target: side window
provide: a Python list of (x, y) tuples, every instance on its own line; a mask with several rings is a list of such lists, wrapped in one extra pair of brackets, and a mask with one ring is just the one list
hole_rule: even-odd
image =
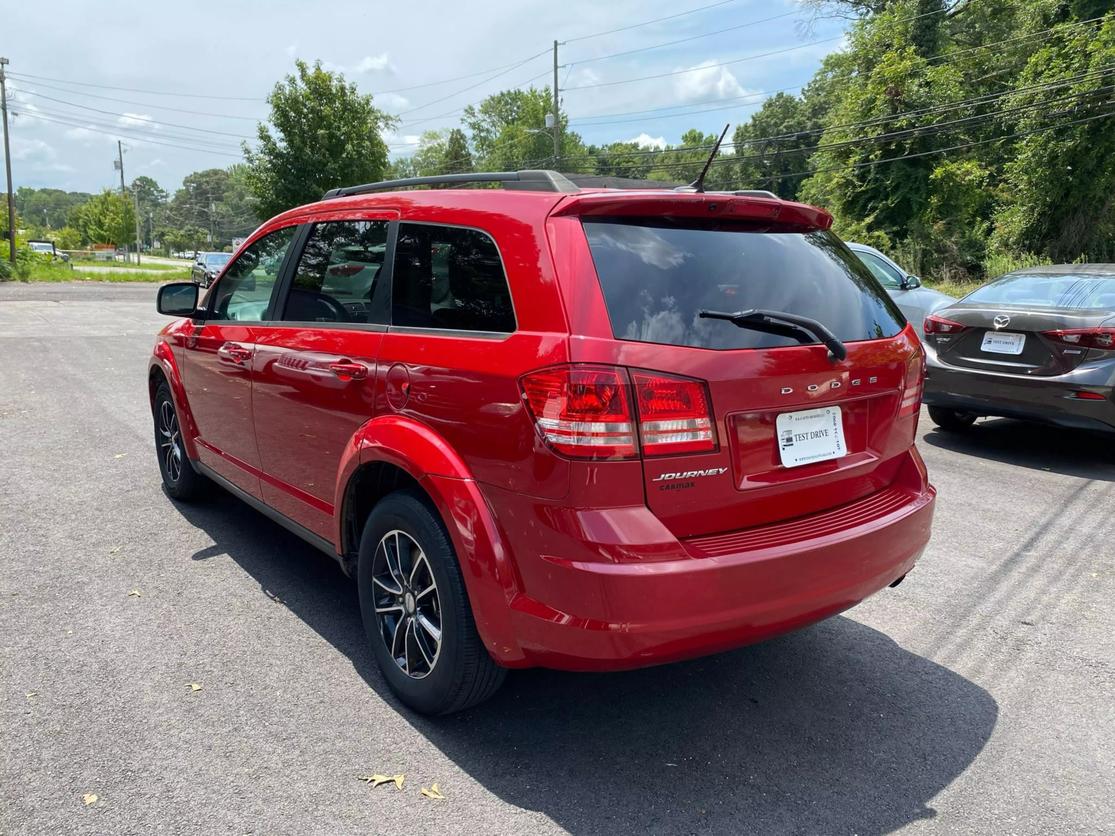
[(373, 289), (384, 265), (388, 228), (388, 221), (340, 221), (315, 224), (303, 250), (283, 313), (282, 319), (289, 321), (369, 323)]
[(272, 293), (283, 259), (296, 231), (297, 226), (289, 226), (271, 233), (256, 241), (244, 250), (229, 267), (217, 283), (208, 300), (209, 319), (250, 322), (265, 321), (273, 317), (269, 309)]
[(900, 289), (903, 277), (891, 266), (871, 253), (855, 251), (855, 253), (885, 288)]
[(478, 230), (430, 225), (400, 223), (396, 246), (392, 290), (392, 324), (405, 326), (488, 332), (513, 332), (516, 326), (510, 293), (497, 246), (488, 235)]

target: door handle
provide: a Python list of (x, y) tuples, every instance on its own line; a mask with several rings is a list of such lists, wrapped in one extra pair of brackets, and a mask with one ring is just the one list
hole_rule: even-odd
[(253, 353), (252, 349), (236, 343), (228, 342), (220, 346), (217, 352), (219, 359), (223, 362), (241, 366), (251, 359)]
[(346, 360), (328, 364), (329, 368), (338, 378), (345, 379), (361, 380), (366, 378), (367, 374), (367, 368), (362, 364)]

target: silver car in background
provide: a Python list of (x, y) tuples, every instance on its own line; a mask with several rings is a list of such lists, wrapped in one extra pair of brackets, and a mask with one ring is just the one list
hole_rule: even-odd
[(924, 397), (931, 419), (944, 430), (965, 430), (980, 416), (1010, 417), (1075, 428), (1115, 431), (1115, 264), (1071, 264), (1029, 268), (1012, 272), (978, 289), (951, 306), (933, 313), (924, 324), (927, 364)]
[(954, 298), (945, 294), (922, 286), (919, 278), (909, 273), (880, 251), (867, 245), (849, 242), (847, 245), (868, 268), (898, 306), (909, 322), (913, 325), (919, 336), (923, 336), (923, 322), (928, 315), (955, 302)]

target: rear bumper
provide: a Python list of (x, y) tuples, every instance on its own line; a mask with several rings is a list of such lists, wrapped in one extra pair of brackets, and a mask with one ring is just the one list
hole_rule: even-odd
[[(1030, 378), (945, 366), (931, 357), (925, 382), (923, 401), (926, 405), (952, 408), (986, 416), (1007, 417), (1048, 423), (1082, 429), (1115, 431), (1115, 390), (1105, 379), (1097, 386), (1089, 369), (1056, 377)], [(1088, 400), (1072, 397), (1073, 393), (1082, 390), (1104, 395), (1104, 400)]]
[[(575, 670), (613, 670), (651, 665), (709, 654), (751, 643), (807, 625), (848, 608), (905, 575), (912, 568), (929, 539), (935, 492), (928, 484), (919, 457), (911, 449), (909, 465), (896, 485), (869, 497), (811, 517), (723, 535), (678, 541), (657, 524), (663, 538), (649, 536), (657, 521), (647, 509), (612, 509), (622, 516), (617, 525), (602, 525), (598, 510), (585, 532), (608, 530), (610, 536), (586, 549), (589, 559), (580, 560), (549, 554), (528, 558), (512, 544), (525, 589), (511, 603), (511, 625), (522, 657), (511, 663)], [(638, 542), (624, 542), (624, 531), (638, 532)]]

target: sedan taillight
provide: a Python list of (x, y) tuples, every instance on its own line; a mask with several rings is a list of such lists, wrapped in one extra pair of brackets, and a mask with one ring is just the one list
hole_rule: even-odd
[(946, 334), (948, 335), (957, 334), (967, 329), (967, 326), (936, 315), (930, 315), (925, 318), (923, 325), (923, 330), (926, 335)]
[(1070, 329), (1042, 331), (1042, 336), (1057, 342), (1076, 347), (1094, 348), (1104, 350), (1115, 350), (1115, 328), (1107, 327), (1094, 327), (1092, 328)]

